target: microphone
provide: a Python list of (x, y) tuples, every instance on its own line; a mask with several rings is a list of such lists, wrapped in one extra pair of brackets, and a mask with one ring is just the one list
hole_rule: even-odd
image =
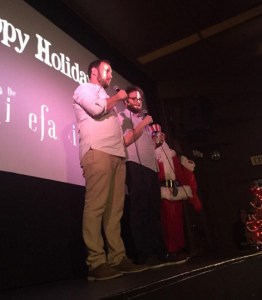
[(113, 88), (117, 93), (118, 91), (119, 93), (120, 89), (118, 85), (114, 85)]
[[(121, 90), (119, 86), (118, 85), (114, 85), (113, 88), (117, 93)], [(123, 100), (124, 104), (130, 105), (128, 101), (126, 100), (128, 99), (125, 99)]]
[[(149, 115), (148, 111), (145, 109), (141, 111), (140, 115), (143, 121), (144, 118), (145, 119), (146, 116)], [(153, 122), (152, 122), (148, 125), (151, 126), (153, 125)]]
[(141, 111), (140, 115), (143, 120), (148, 114), (148, 111), (144, 109), (144, 110)]

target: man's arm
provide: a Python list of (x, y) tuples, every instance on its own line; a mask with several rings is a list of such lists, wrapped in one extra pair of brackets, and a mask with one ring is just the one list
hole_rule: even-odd
[(125, 134), (124, 135), (124, 141), (126, 146), (128, 146), (136, 141), (141, 135), (145, 127), (153, 122), (152, 117), (148, 115), (132, 130), (130, 130)]
[(120, 90), (119, 92), (112, 96), (106, 99), (107, 103), (107, 111), (111, 110), (118, 102), (122, 101), (127, 98), (127, 94), (126, 94), (125, 90)]

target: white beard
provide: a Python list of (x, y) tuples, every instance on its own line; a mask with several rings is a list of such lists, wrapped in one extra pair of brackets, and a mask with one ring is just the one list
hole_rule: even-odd
[(164, 142), (162, 146), (157, 148), (155, 151), (157, 160), (158, 160), (163, 163), (165, 179), (168, 180), (174, 180), (176, 179), (174, 166), (172, 157), (175, 156), (176, 156), (176, 152), (174, 150), (170, 149), (166, 142)]

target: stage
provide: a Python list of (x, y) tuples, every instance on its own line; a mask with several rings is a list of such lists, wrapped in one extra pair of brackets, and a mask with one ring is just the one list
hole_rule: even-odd
[(121, 299), (195, 299), (210, 299), (214, 300), (218, 299), (228, 300), (239, 299), (262, 299), (262, 286), (261, 282), (262, 274), (262, 251), (251, 250), (253, 251), (242, 251), (238, 254), (223, 256), (219, 255), (206, 255), (189, 259), (187, 263), (152, 270), (148, 270), (140, 273), (125, 275), (119, 278), (103, 281), (89, 282), (84, 278), (78, 278), (71, 280), (59, 281), (16, 289), (1, 291), (0, 296), (1, 300), (54, 300), (68, 300)]

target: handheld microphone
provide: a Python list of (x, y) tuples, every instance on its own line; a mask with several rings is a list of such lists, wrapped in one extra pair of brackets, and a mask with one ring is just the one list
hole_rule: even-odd
[(148, 111), (144, 109), (144, 110), (141, 111), (141, 115), (140, 113), (142, 119), (143, 119), (148, 115)]
[[(117, 93), (121, 90), (119, 86), (118, 85), (114, 85), (113, 88)], [(130, 105), (127, 99), (124, 99), (123, 102), (128, 105)]]
[(117, 92), (121, 91), (120, 90), (119, 86), (115, 85), (114, 84), (113, 89)]
[[(145, 109), (141, 111), (140, 115), (142, 119), (143, 121), (148, 114), (149, 116), (147, 109), (146, 111)], [(154, 123), (152, 122), (148, 125), (150, 126)]]

